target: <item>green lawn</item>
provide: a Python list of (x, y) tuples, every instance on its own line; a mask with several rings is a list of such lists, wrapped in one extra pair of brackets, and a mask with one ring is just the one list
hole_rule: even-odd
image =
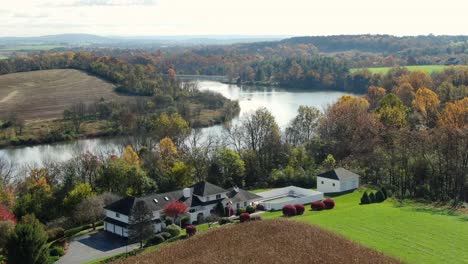
[[(403, 66), (406, 68), (411, 71), (417, 70), (421, 70), (429, 74), (434, 73), (432, 72), (437, 72), (441, 71), (447, 67), (449, 67), (445, 65), (417, 65), (413, 66)], [(373, 68), (366, 68), (372, 72), (370, 73), (378, 73), (385, 74), (393, 67), (377, 67)], [(350, 72), (356, 71), (361, 69), (363, 68), (355, 68), (350, 70), (352, 71)]]
[(8, 59), (8, 57), (0, 55), (0, 60)]
[[(336, 202), (336, 206), (333, 210), (317, 212), (311, 212), (308, 206), (305, 215), (292, 218), (292, 219), (317, 225), (340, 234), (354, 241), (409, 263), (468, 263), (468, 217), (452, 215), (448, 212), (415, 205), (396, 206), (394, 202), (388, 201), (380, 204), (358, 205), (362, 192), (356, 190), (355, 192), (334, 198)], [(262, 215), (263, 220), (282, 216), (282, 212), (268, 212)]]

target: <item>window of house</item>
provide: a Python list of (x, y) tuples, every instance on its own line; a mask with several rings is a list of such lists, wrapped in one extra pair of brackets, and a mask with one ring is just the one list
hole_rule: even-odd
[(217, 194), (216, 197), (216, 199), (221, 199), (221, 194)]
[(237, 203), (236, 206), (238, 208), (240, 208), (240, 203)]
[(206, 199), (208, 202), (210, 199), (210, 197), (208, 195)]
[(324, 181), (321, 181), (321, 184), (324, 184)]
[(119, 213), (115, 213), (115, 215), (118, 219), (120, 216), (120, 214)]
[(195, 209), (190, 209), (189, 212), (191, 213), (193, 213), (197, 210)]
[(244, 202), (244, 207), (248, 206), (247, 205), (247, 202)]
[(333, 183), (332, 186), (335, 186), (335, 183)]

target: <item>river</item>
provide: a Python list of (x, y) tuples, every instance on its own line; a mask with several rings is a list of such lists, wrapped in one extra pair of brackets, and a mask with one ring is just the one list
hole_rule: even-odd
[[(274, 116), (279, 126), (284, 129), (290, 121), (297, 114), (297, 110), (300, 105), (314, 106), (322, 110), (328, 105), (333, 103), (339, 98), (347, 93), (336, 91), (311, 91), (284, 89), (276, 87), (239, 87), (235, 85), (229, 85), (214, 81), (198, 80), (198, 86), (200, 90), (206, 90), (218, 92), (230, 99), (239, 101), (240, 107), (240, 116), (232, 121), (237, 123), (241, 117), (246, 114), (252, 112), (261, 107), (266, 107)], [(78, 140), (71, 142), (14, 148), (0, 149), (0, 158), (5, 158), (14, 164), (18, 168), (28, 165), (32, 165), (39, 166), (48, 160), (61, 161), (65, 161), (81, 153), (88, 151), (107, 155), (111, 153), (119, 153), (126, 141), (124, 138), (98, 138), (96, 139), (88, 139)], [(219, 135), (222, 131), (222, 125), (217, 125), (202, 129), (202, 138)]]

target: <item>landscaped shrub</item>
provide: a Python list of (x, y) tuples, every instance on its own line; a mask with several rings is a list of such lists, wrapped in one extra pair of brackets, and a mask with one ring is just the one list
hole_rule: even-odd
[(64, 248), (59, 246), (55, 246), (49, 250), (49, 255), (52, 256), (56, 256), (60, 257), (64, 255), (65, 253)]
[(183, 216), (181, 219), (181, 226), (184, 228), (188, 225), (190, 224), (190, 217), (188, 216)]
[(265, 211), (265, 208), (263, 204), (257, 204), (256, 206), (256, 210), (261, 211)]
[(162, 232), (158, 234), (160, 235), (165, 239), (167, 240), (168, 239), (172, 237), (172, 235), (168, 232)]
[(46, 241), (50, 242), (57, 239), (64, 237), (65, 233), (64, 229), (60, 227), (56, 227), (58, 228), (52, 228), (48, 230), (47, 229), (48, 240)]
[(295, 206), (290, 204), (283, 206), (282, 211), (284, 216), (288, 217), (295, 216), (297, 212)]
[(241, 214), (245, 212), (245, 208), (238, 208), (236, 211), (236, 216), (240, 216)]
[(171, 234), (172, 237), (175, 237), (179, 235), (181, 231), (181, 228), (178, 226), (174, 224), (170, 225), (166, 227), (166, 231)]
[(382, 191), (380, 190), (378, 191), (377, 192), (375, 196), (375, 201), (379, 203), (384, 201), (385, 199), (385, 197)]
[(370, 200), (368, 195), (367, 192), (364, 192), (361, 198), (361, 203), (359, 204), (363, 205), (366, 204), (370, 204)]
[(91, 226), (89, 225), (83, 225), (85, 226), (81, 226), (65, 230), (64, 232), (64, 236), (67, 237), (73, 236), (74, 235), (80, 232), (81, 231), (91, 228)]
[(246, 222), (250, 221), (250, 214), (248, 213), (242, 213), (241, 215), (240, 213), (239, 219), (240, 223)]
[(165, 225), (168, 226), (172, 224), (173, 224), (173, 223), (172, 219), (168, 218), (167, 217), (164, 221)]
[(162, 243), (166, 240), (161, 234), (158, 234), (154, 236), (147, 241), (146, 246), (150, 246), (155, 245)]
[(311, 203), (311, 209), (315, 211), (320, 211), (326, 208), (325, 205), (322, 201), (316, 201)]
[(261, 216), (257, 214), (258, 215), (253, 215), (250, 217), (250, 221), (261, 221), (262, 220)]
[(294, 206), (296, 210), (296, 214), (298, 215), (302, 215), (304, 213), (305, 209), (304, 205), (302, 204), (295, 204)]
[(333, 199), (329, 198), (328, 198), (324, 200), (323, 199), (324, 206), (325, 204), (325, 209), (333, 209), (335, 205), (335, 203)]
[(370, 203), (375, 203), (376, 202), (376, 198), (374, 193), (372, 191), (369, 195), (369, 199)]
[(255, 207), (254, 207), (250, 205), (246, 207), (246, 212), (250, 214), (256, 213), (254, 212), (256, 211)]
[(381, 190), (385, 198), (385, 201), (388, 197), (388, 193), (386, 189), (384, 188), (386, 187), (382, 187)]
[(195, 235), (197, 230), (195, 226), (191, 225), (189, 225), (185, 227), (186, 231), (186, 232), (188, 236), (192, 236)]
[[(46, 263), (48, 264), (52, 264), (57, 262), (60, 258), (60, 256), (49, 256)], [(1, 257), (0, 259), (0, 263), (4, 263), (1, 261)]]
[(233, 223), (233, 222), (230, 218), (224, 217), (220, 219), (219, 219), (218, 223), (220, 224), (218, 225), (230, 224), (228, 223)]

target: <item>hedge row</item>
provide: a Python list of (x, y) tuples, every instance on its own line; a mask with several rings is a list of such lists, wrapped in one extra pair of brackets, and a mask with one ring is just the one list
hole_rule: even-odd
[(379, 203), (385, 201), (387, 198), (387, 193), (385, 189), (383, 188), (381, 188), (381, 189), (374, 193), (375, 192), (370, 192), (368, 195), (367, 191), (364, 192), (361, 198), (361, 202), (360, 203), (361, 205), (375, 203)]

